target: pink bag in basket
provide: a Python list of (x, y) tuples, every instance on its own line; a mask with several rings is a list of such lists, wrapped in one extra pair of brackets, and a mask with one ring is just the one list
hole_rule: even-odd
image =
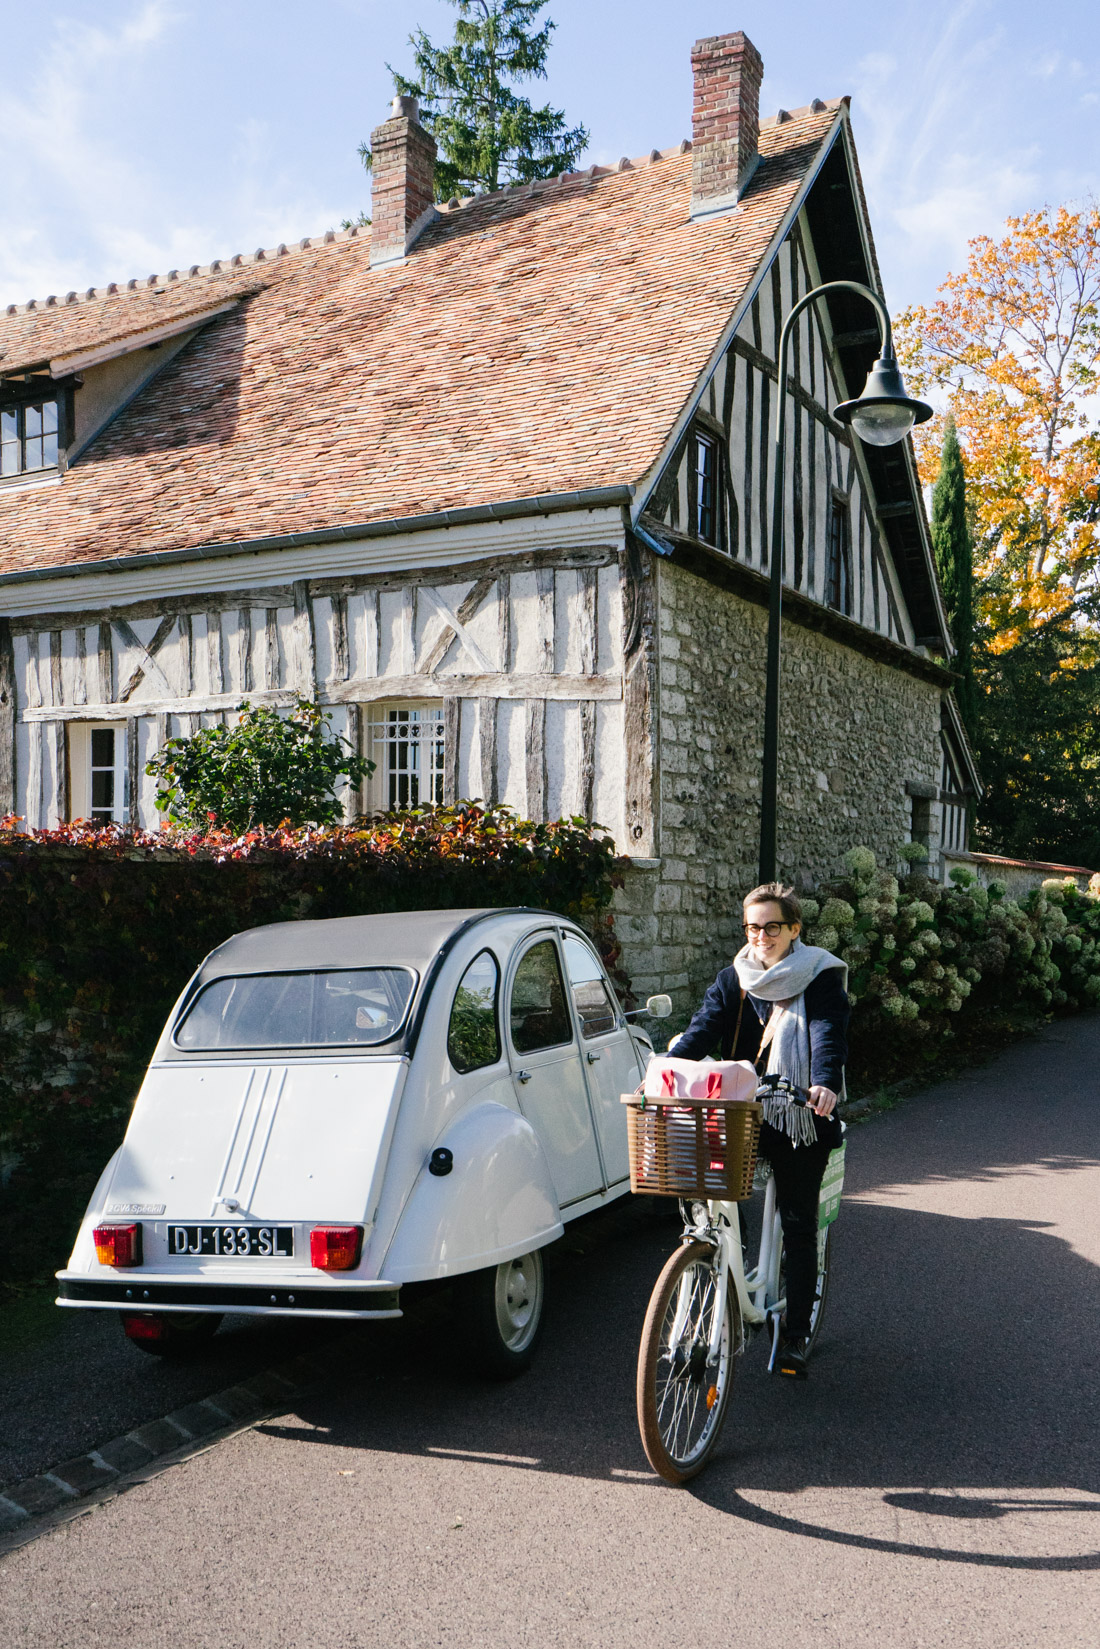
[(692, 1099), (701, 1101), (718, 1099), (747, 1101), (754, 1098), (759, 1079), (753, 1065), (748, 1061), (696, 1061), (662, 1054), (650, 1060), (645, 1073), (644, 1094), (647, 1099), (655, 1100)]

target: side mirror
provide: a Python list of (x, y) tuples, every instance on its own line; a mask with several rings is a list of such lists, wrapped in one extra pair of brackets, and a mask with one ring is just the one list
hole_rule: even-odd
[(647, 999), (646, 1010), (654, 1019), (665, 1019), (671, 1016), (673, 1011), (673, 1004), (670, 996), (666, 994), (658, 994)]

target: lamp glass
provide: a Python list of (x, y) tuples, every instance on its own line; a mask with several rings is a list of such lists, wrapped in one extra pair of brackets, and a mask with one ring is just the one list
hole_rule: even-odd
[(863, 442), (878, 446), (888, 446), (901, 441), (914, 425), (915, 411), (913, 407), (889, 402), (875, 402), (871, 401), (858, 406), (851, 414), (851, 425)]

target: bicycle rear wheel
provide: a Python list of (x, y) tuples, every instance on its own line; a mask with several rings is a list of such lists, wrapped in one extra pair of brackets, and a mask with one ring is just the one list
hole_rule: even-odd
[(716, 1360), (708, 1360), (719, 1290), (716, 1250), (708, 1244), (696, 1241), (677, 1250), (663, 1268), (650, 1299), (640, 1345), (637, 1378), (637, 1411), (643, 1446), (654, 1471), (671, 1484), (685, 1483), (702, 1469), (717, 1443), (733, 1383), (735, 1356), (735, 1293), (728, 1287)]

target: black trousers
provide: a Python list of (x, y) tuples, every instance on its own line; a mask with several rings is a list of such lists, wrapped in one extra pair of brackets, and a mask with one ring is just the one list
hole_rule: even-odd
[(776, 1183), (776, 1199), (783, 1232), (786, 1257), (786, 1313), (787, 1333), (800, 1338), (809, 1332), (816, 1287), (818, 1206), (821, 1185), (830, 1152), (843, 1139), (837, 1118), (815, 1118), (816, 1144), (795, 1146), (787, 1136), (767, 1123), (762, 1123), (759, 1152), (771, 1165)]

